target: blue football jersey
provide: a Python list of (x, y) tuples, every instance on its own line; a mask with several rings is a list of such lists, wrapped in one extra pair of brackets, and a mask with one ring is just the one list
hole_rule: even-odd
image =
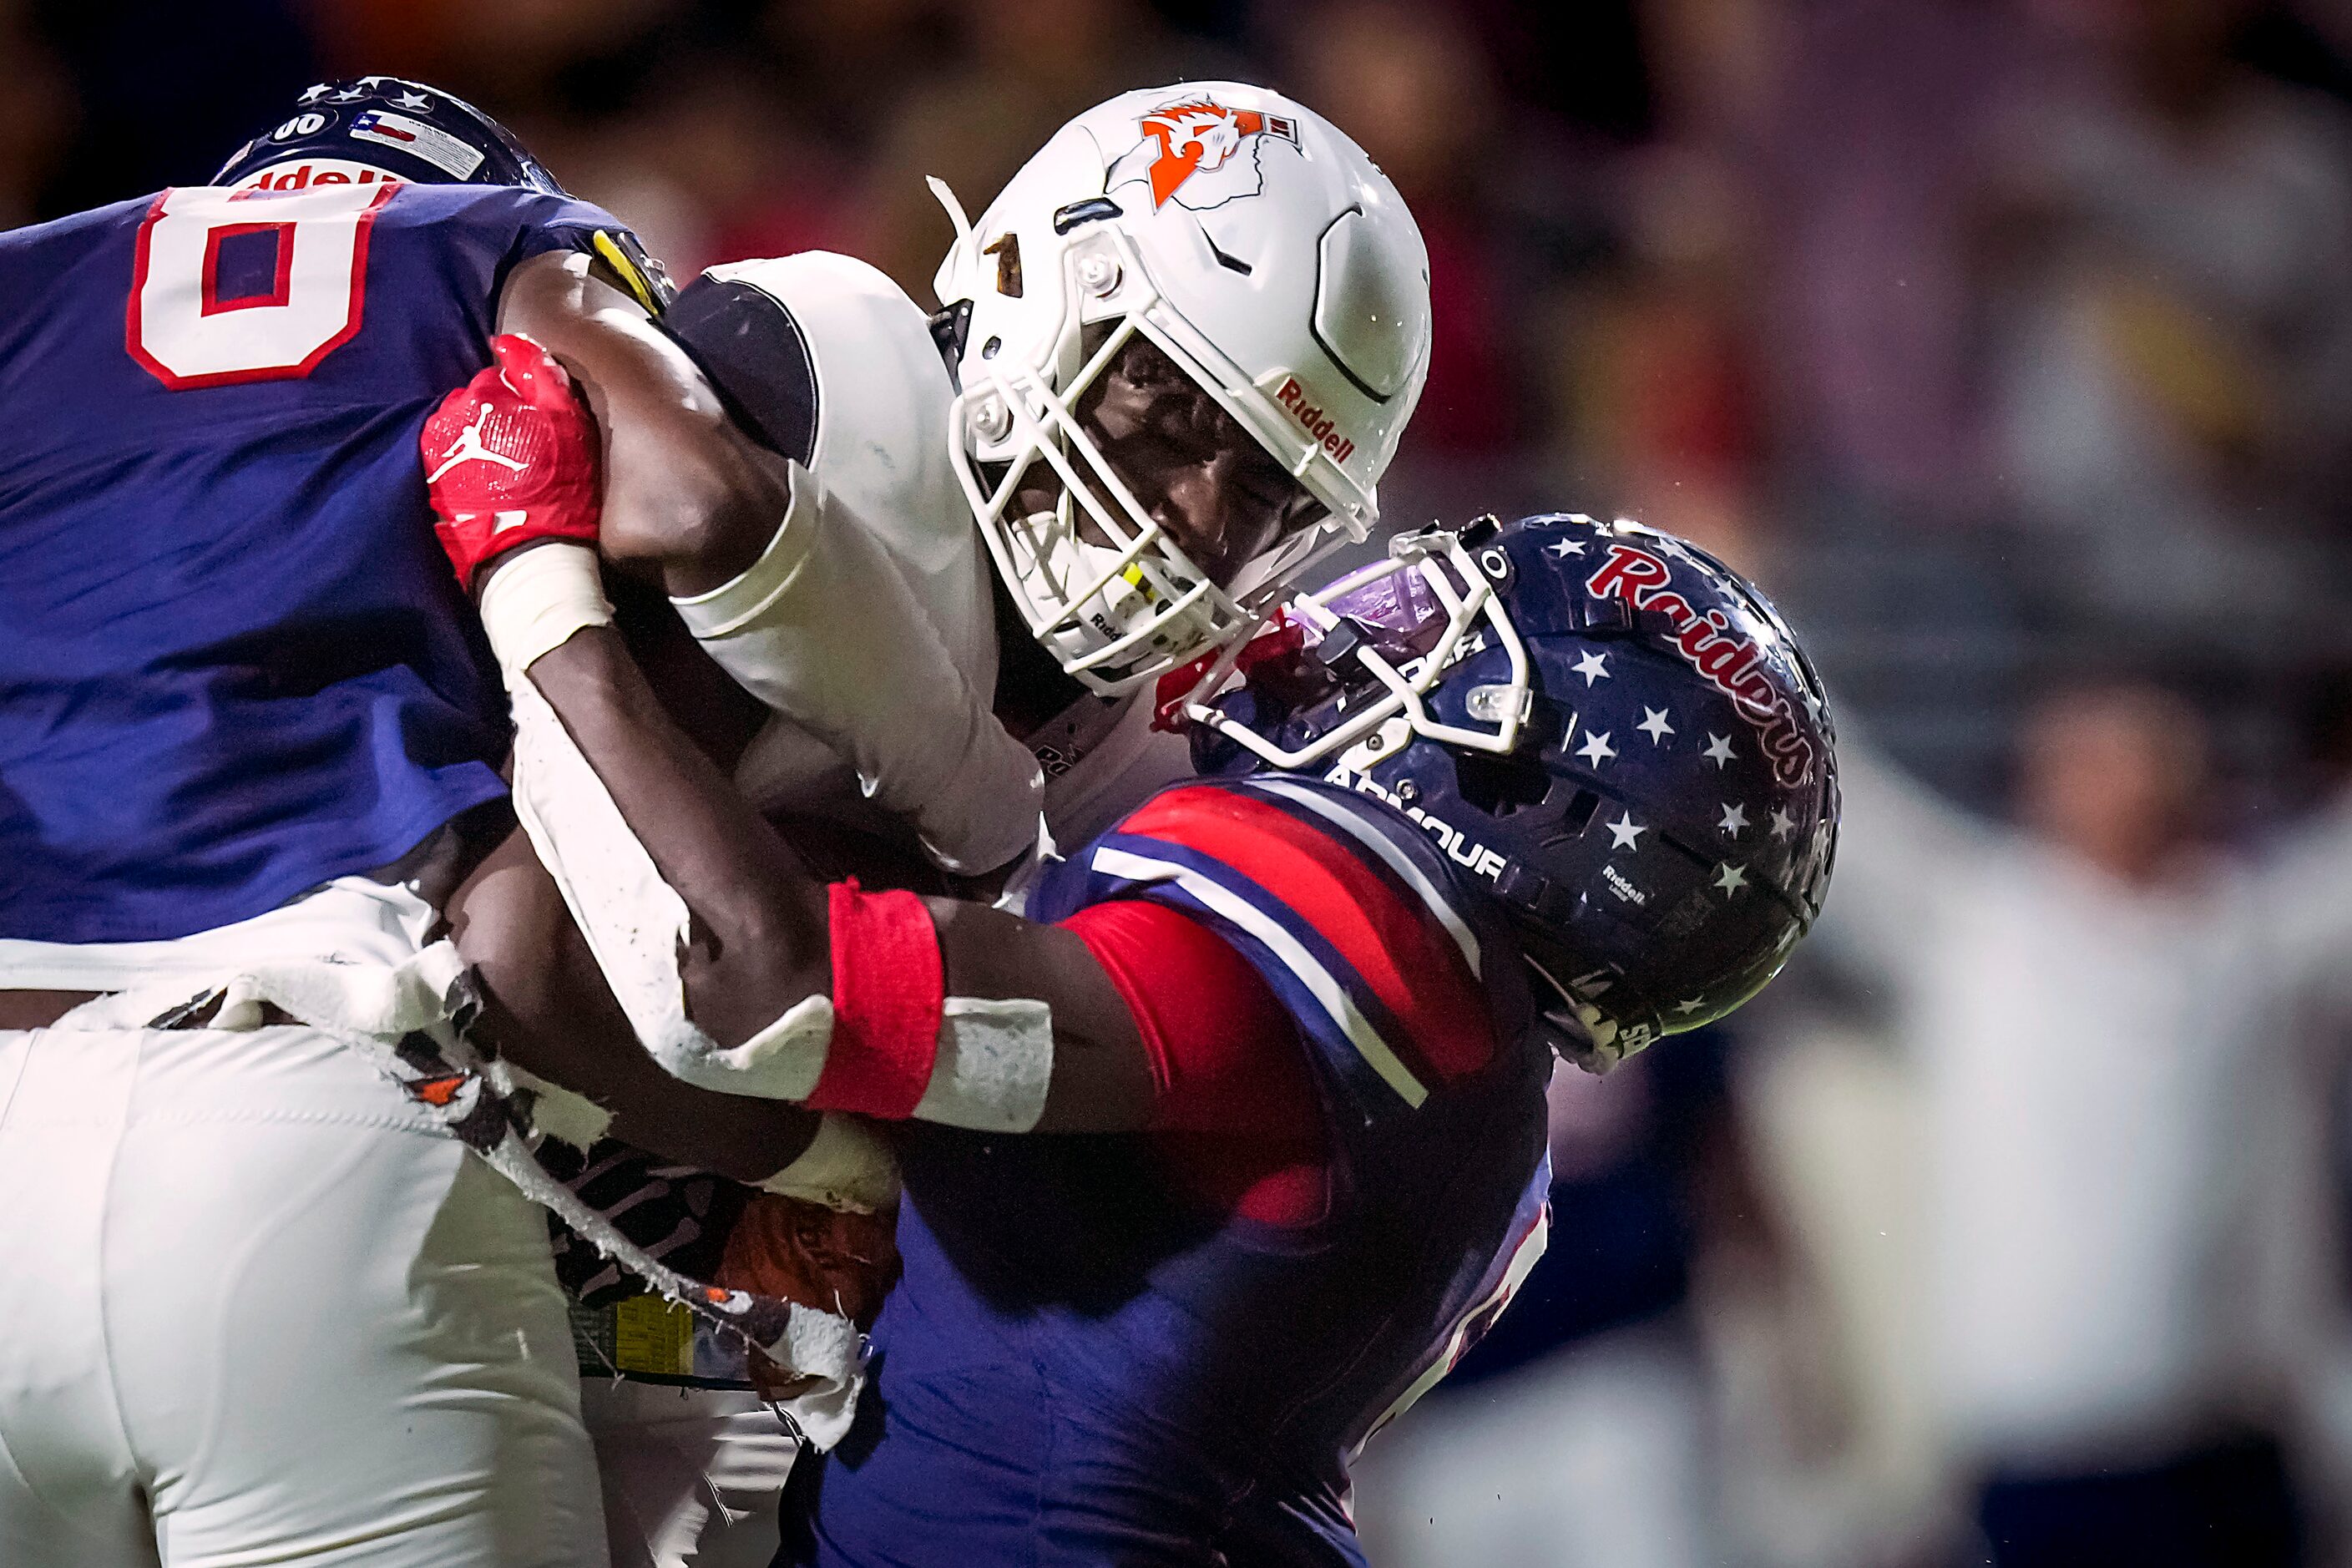
[(484, 366), (502, 280), (518, 262), (621, 226), (594, 206), (521, 188), (317, 184), (284, 194), (187, 187), (0, 235), (0, 937), (72, 942), (173, 938), (258, 914), (325, 880), (391, 863), (460, 811), (500, 795), (506, 704), (494, 664), (432, 535), (416, 438), (430, 409)]
[(1264, 976), (1296, 1021), (1318, 1088), (1331, 1163), (1328, 1212), (1299, 1226), (1207, 1211), (1169, 1177), (1150, 1136), (1011, 1138), (909, 1125), (898, 1142), (907, 1193), (898, 1227), (904, 1273), (874, 1329), (874, 1381), (852, 1436), (826, 1461), (789, 1560), (838, 1568), (1129, 1563), (1361, 1566), (1346, 1506), (1346, 1458), (1375, 1426), (1437, 1380), (1497, 1314), (1544, 1245), (1548, 1049), (1526, 1029), (1518, 952), (1484, 899), (1455, 882), (1434, 843), (1388, 805), (1303, 779), (1179, 784), (1153, 798), (1040, 882), (1029, 913), (1048, 921), (1112, 898), (1164, 901), (1221, 935)]

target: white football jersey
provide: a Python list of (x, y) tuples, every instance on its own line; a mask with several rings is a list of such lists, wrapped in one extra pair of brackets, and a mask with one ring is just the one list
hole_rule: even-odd
[[(950, 465), (948, 413), (956, 390), (923, 310), (882, 272), (861, 261), (832, 253), (813, 252), (715, 267), (684, 294), (665, 321), (730, 400), (739, 419), (814, 478), (830, 521), (850, 521), (883, 545), (966, 681), (980, 694), (993, 691), (999, 658), (988, 559), (973, 514)], [(1190, 770), (1181, 739), (1151, 731), (1140, 700), (1088, 699), (1089, 714), (1047, 766), (1045, 815), (1055, 840), (1079, 843), (1155, 788)], [(886, 832), (893, 825), (864, 796), (845, 759), (781, 715), (769, 721), (741, 762), (737, 782), (763, 810), (788, 807)], [(873, 625), (876, 637), (897, 635), (888, 624)]]
[[(740, 421), (814, 477), (828, 522), (849, 522), (884, 546), (960, 671), (979, 694), (992, 690), (997, 658), (983, 550), (947, 457), (946, 410), (955, 390), (921, 309), (877, 268), (844, 255), (813, 252), (714, 267), (683, 294), (664, 321), (728, 398)], [(846, 760), (783, 716), (771, 718), (744, 760), (738, 781), (763, 808), (786, 805), (876, 826)], [(901, 629), (877, 623), (869, 627), (877, 638), (899, 635)]]

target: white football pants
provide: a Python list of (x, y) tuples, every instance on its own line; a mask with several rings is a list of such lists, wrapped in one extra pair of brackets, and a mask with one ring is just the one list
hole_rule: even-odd
[(593, 1451), (581, 1419), (574, 1352), (541, 1210), (423, 1117), (369, 1064), (315, 1029), (273, 1026), (243, 1033), (76, 1029), (0, 1032), (0, 1563), (9, 1568), (217, 1568), (267, 1563), (326, 1568), (602, 1568), (607, 1556)]
[(799, 1446), (755, 1394), (685, 1388), (593, 1377), (583, 1381), (583, 1408), (602, 1477), (613, 1568), (768, 1568), (780, 1545), (777, 1513)]

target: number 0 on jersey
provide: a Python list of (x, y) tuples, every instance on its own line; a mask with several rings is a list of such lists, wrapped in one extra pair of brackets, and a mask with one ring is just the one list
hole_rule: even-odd
[(400, 187), (392, 185), (314, 186), (299, 192), (267, 194), (205, 187), (170, 189), (159, 196), (139, 232), (126, 327), (127, 350), (141, 365), (173, 390), (308, 376), (328, 354), (355, 335), (362, 326), (369, 236), (376, 212)]

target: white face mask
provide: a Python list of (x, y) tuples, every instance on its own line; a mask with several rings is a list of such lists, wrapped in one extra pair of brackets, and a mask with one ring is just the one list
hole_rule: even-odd
[[(1236, 591), (1221, 589), (1149, 512), (1076, 414), (1076, 405), (1136, 336), (1146, 338), (1200, 386), (1214, 390), (1183, 353), (1138, 313), (1114, 325), (1066, 387), (1055, 388), (1031, 369), (1012, 361), (987, 363), (959, 395), (950, 415), (950, 444), (957, 472), (1004, 581), (1034, 636), (1071, 674), (1098, 692), (1121, 693), (1256, 627), (1290, 574), (1341, 536), (1321, 519), (1250, 562), (1236, 576)], [(1040, 465), (1058, 481), (1060, 494), (1051, 510), (1023, 511), (1018, 499), (1024, 479)], [(1013, 453), (987, 489), (966, 432), (974, 429)]]
[[(1066, 497), (1053, 511), (1028, 514), (1018, 525), (1017, 537), (1038, 543), (1040, 552), (1014, 587), (1016, 595), (1069, 605), (1067, 615), (1037, 635), (1066, 668), (1084, 666), (1097, 648), (1134, 647), (1142, 658), (1179, 660), (1214, 638), (1213, 621), (1206, 616), (1160, 614), (1167, 600), (1150, 574), (1128, 563), (1125, 551), (1087, 542), (1074, 524), (1073, 508)], [(1076, 599), (1067, 595), (1096, 583), (1101, 586)]]

